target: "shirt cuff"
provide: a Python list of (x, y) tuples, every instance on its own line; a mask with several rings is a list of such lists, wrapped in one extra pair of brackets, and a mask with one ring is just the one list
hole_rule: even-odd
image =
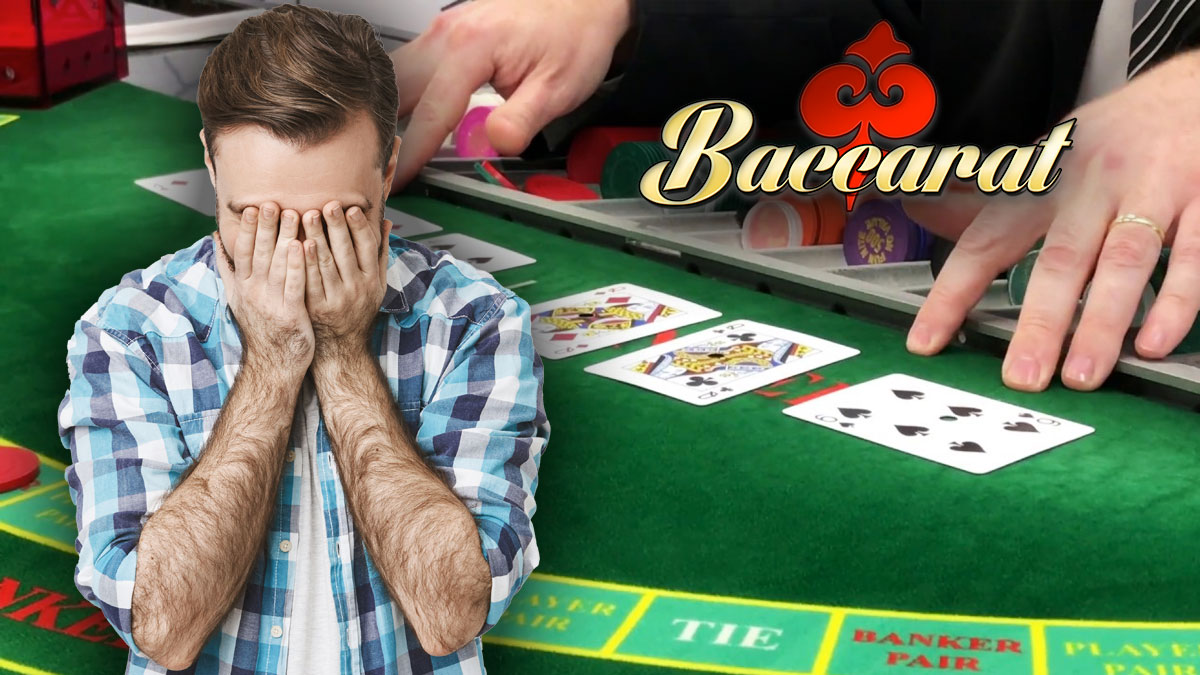
[(477, 518), (482, 552), (490, 570), (491, 588), (488, 612), (483, 626), (476, 637), (482, 636), (499, 621), (528, 576), (537, 565), (539, 557), (536, 540), (531, 537), (528, 546), (522, 549), (515, 534), (506, 526), (490, 518)]

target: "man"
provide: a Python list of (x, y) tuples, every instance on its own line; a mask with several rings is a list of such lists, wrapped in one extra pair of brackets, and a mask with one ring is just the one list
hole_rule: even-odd
[(205, 161), (217, 193), (217, 232), (124, 278), (82, 316), (68, 345), (70, 386), (59, 411), (60, 434), (73, 455), (66, 475), (79, 515), (77, 587), (98, 606), (130, 647), (129, 673), (481, 673), (480, 635), (494, 625), (539, 560), (531, 522), (539, 463), (550, 430), (542, 406), (542, 367), (532, 348), (528, 305), (472, 267), (391, 235), (382, 210), (397, 162), (395, 75), (375, 32), (363, 19), (287, 4), (243, 22), (208, 58), (198, 89)]
[[(995, 198), (971, 204), (918, 205), (927, 226), (958, 243), (908, 334), (909, 350), (932, 355), (945, 347), (993, 280), (1044, 235), (1045, 240), (1003, 368), (1005, 384), (1026, 391), (1044, 390), (1054, 375), (1082, 290), (1090, 279), (1092, 289), (1060, 372), (1067, 387), (1095, 390), (1112, 371), (1139, 300), (1164, 245), (1172, 246), (1166, 281), (1134, 344), (1143, 358), (1163, 358), (1183, 339), (1200, 310), (1200, 202), (1194, 187), (1200, 174), (1200, 138), (1193, 118), (1200, 99), (1200, 1), (1188, 0), (812, 0), (798, 2), (726, 0), (698, 3), (675, 0), (567, 0), (535, 5), (519, 0), (475, 0), (440, 14), (426, 33), (392, 53), (404, 90), (399, 112), (413, 115), (397, 174), (398, 183), (414, 175), (461, 116), (471, 90), (489, 79), (508, 100), (488, 118), (487, 131), (493, 146), (507, 155), (523, 151), (545, 126), (581, 106), (605, 124), (659, 125), (678, 107), (705, 98), (732, 98), (750, 104), (763, 125), (795, 118), (795, 98), (816, 69), (841, 59), (841, 51), (881, 18), (890, 21), (939, 89), (938, 120), (927, 141), (994, 145), (1029, 143), (1063, 118), (1078, 117), (1073, 146), (1062, 162), (1062, 181), (1046, 196), (1029, 199)], [(562, 131), (548, 128), (544, 139), (552, 144)]]

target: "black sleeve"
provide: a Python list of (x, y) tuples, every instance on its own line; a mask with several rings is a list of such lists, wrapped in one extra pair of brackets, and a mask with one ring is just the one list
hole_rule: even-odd
[(921, 137), (924, 142), (994, 144), (1031, 142), (1070, 111), (1073, 106), (1101, 0), (634, 0), (636, 20), (629, 59), (621, 67), (620, 80), (558, 129), (592, 125), (661, 126), (671, 113), (691, 102), (711, 98), (735, 99), (751, 107), (760, 126), (798, 128), (797, 100), (806, 82), (821, 68), (841, 60), (848, 45), (861, 38), (881, 19), (889, 20), (900, 39), (913, 48), (913, 61), (927, 71), (938, 90), (939, 108), (933, 127)]

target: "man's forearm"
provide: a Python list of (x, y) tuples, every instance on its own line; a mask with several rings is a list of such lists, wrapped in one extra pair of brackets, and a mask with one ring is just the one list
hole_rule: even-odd
[(331, 354), (318, 351), (311, 370), (354, 520), (384, 581), (426, 651), (437, 656), (454, 652), (473, 638), (483, 626), (489, 605), (491, 580), (474, 519), (465, 506), (424, 461), (397, 414), (394, 402), (374, 356), (364, 348)]
[(137, 567), (132, 600), (133, 637), (136, 644), (154, 660), (171, 669), (182, 669), (192, 664), (206, 640), (242, 591), (271, 516), (302, 376), (287, 375), (246, 363), (233, 385), (200, 460), (147, 521), (139, 538)]

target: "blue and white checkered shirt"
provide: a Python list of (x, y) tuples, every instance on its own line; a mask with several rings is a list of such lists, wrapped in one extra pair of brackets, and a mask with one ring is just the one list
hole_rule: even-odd
[[(76, 584), (85, 597), (97, 605), (131, 649), (127, 673), (166, 673), (138, 649), (131, 636), (131, 604), (141, 527), (200, 455), (241, 365), (242, 346), (214, 261), (214, 242), (211, 236), (124, 277), (80, 318), (68, 343), (69, 388), (59, 408), (59, 433), (74, 460), (66, 472), (78, 522)], [(532, 345), (529, 306), (483, 273), (448, 256), (393, 236), (389, 248), (388, 286), (372, 343), (403, 419), (428, 463), (438, 471), (474, 516), (492, 578), (491, 604), (481, 635), (497, 622), (539, 560), (531, 522), (539, 463), (550, 432), (542, 401), (542, 367)], [(300, 463), (296, 459), (306, 434), (294, 427), (276, 509), (244, 592), (209, 639), (190, 673), (284, 673), (290, 638), (340, 641), (341, 675), (400, 673), (483, 673), (479, 637), (454, 654), (438, 658), (425, 653), (388, 592), (354, 527), (334, 461), (318, 461), (331, 580), (341, 635), (290, 636), (288, 630), (296, 572), (294, 559), (279, 542), (297, 536)], [(316, 452), (331, 458), (330, 442), (316, 406), (299, 406), (297, 416), (316, 414)]]

